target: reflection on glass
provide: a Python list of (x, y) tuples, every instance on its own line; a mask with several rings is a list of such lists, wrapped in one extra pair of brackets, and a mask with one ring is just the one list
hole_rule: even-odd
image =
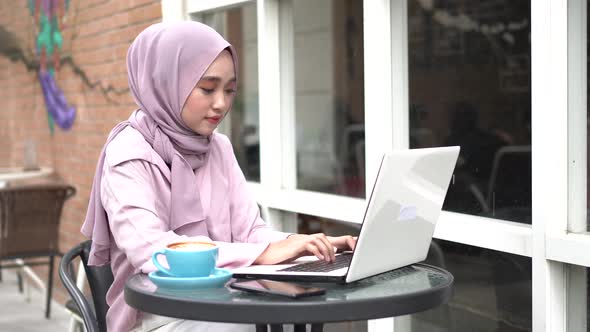
[(327, 0), (303, 0), (293, 2), (293, 38), (295, 94), (297, 165), (297, 188), (357, 197), (365, 197), (364, 170), (364, 85), (362, 0), (331, 1)]
[(461, 145), (461, 153), (456, 168), (454, 182), (450, 187), (444, 206), (446, 210), (530, 223), (531, 217), (531, 160), (530, 5), (530, 1), (425, 1), (415, 0), (408, 3), (409, 41), (410, 140), (411, 148), (457, 145)]
[[(532, 330), (532, 298), (531, 287), (532, 273), (531, 258), (435, 239), (431, 245), (424, 263), (440, 267), (454, 275), (454, 295), (448, 304), (420, 313), (411, 315), (411, 332), (432, 331), (523, 332)], [(349, 234), (357, 236), (361, 226), (335, 220), (331, 220), (302, 214), (298, 214), (298, 232), (308, 234), (321, 232), (331, 236), (336, 236)], [(401, 331), (409, 332), (402, 327)]]
[(431, 246), (426, 263), (444, 268), (454, 275), (454, 295), (449, 303), (440, 307), (417, 314), (411, 315), (411, 331), (436, 331), (523, 332), (532, 330), (531, 259), (526, 257), (444, 241), (435, 240)]
[(314, 216), (302, 214), (297, 214), (297, 232), (303, 234), (323, 233), (329, 236), (338, 236), (347, 235), (358, 236), (360, 231), (361, 224), (354, 224), (338, 220), (330, 219)]
[(225, 37), (235, 48), (239, 58), (238, 71), (238, 91), (231, 111), (219, 127), (219, 131), (229, 136), (238, 161), (248, 181), (259, 181), (260, 177), (259, 150), (259, 132), (258, 75), (258, 52), (256, 6), (254, 2), (242, 6), (222, 11), (218, 11), (195, 15), (193, 19), (209, 25)]
[(567, 311), (567, 331), (590, 331), (590, 275), (587, 267), (576, 265), (566, 265), (567, 271)]
[[(358, 236), (360, 229), (360, 225), (351, 224), (351, 223), (338, 220), (322, 218), (320, 217), (302, 214), (296, 214), (297, 222), (297, 233), (304, 234), (324, 233), (329, 236), (338, 236), (347, 235)], [(324, 324), (324, 331), (343, 331), (364, 332), (368, 331), (367, 322), (365, 321), (355, 321), (351, 322), (331, 323)]]

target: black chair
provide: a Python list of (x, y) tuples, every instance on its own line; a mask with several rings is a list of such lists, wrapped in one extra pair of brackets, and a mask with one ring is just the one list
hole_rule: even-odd
[[(531, 202), (531, 180), (532, 176), (531, 157), (531, 145), (524, 146), (508, 146), (500, 148), (495, 154), (488, 186), (487, 199), (487, 203), (490, 208), (494, 208), (496, 211), (504, 208), (515, 209), (513, 208), (529, 210), (530, 214)], [(515, 216), (518, 220), (515, 221), (523, 222), (521, 216)]]
[[(106, 302), (106, 294), (113, 281), (113, 276), (110, 265), (98, 266), (88, 266), (88, 261), (91, 245), (91, 241), (86, 241), (69, 250), (63, 257), (60, 263), (59, 270), (59, 274), (62, 282), (77, 306), (80, 313), (84, 321), (87, 332), (106, 332), (106, 314), (109, 307)], [(80, 258), (85, 270), (92, 297), (94, 308), (89, 302), (85, 296), (76, 285), (74, 271), (73, 262), (78, 257)]]
[[(53, 283), (53, 269), (54, 257), (62, 254), (58, 251), (59, 235), (59, 225), (64, 202), (75, 194), (76, 190), (71, 186), (57, 182), (46, 182), (48, 183), (25, 184), (0, 188), (0, 270), (6, 268), (21, 268), (25, 266), (48, 265), (49, 269), (46, 291), (46, 299), (45, 314), (46, 318), (50, 318), (50, 313)], [(19, 273), (19, 287), (22, 292), (22, 279)], [(18, 259), (17, 263), (1, 263), (6, 260), (13, 261)], [(46, 260), (38, 260), (45, 257), (49, 258)]]

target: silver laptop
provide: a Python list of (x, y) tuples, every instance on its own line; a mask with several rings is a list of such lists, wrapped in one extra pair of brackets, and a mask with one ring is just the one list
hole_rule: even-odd
[(328, 263), (311, 256), (306, 256), (288, 264), (270, 265), (256, 265), (232, 270), (235, 278), (261, 278), (292, 281), (343, 282), (347, 283), (422, 261), (426, 258), (437, 220), (439, 216), (459, 153), (459, 146), (449, 147), (402, 150), (395, 150), (384, 155), (369, 198), (355, 251), (336, 255), (336, 261)]

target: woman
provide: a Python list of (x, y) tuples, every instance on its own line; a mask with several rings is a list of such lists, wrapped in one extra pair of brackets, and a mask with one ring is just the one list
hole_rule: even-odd
[[(218, 267), (232, 268), (254, 264), (275, 264), (311, 254), (328, 261), (333, 260), (335, 249), (354, 249), (355, 239), (349, 236), (329, 237), (322, 234), (305, 235), (284, 233), (270, 230), (260, 218), (257, 205), (248, 191), (245, 179), (237, 163), (228, 138), (213, 131), (231, 108), (237, 88), (236, 53), (230, 44), (208, 26), (195, 22), (156, 23), (141, 32), (130, 46), (127, 57), (127, 66), (130, 89), (139, 109), (132, 113), (128, 121), (118, 124), (111, 132), (99, 158), (87, 214), (82, 232), (93, 240), (89, 265), (111, 264), (114, 281), (107, 294), (108, 311), (107, 324), (109, 331), (192, 330), (217, 323), (183, 321), (137, 312), (126, 304), (123, 297), (124, 282), (132, 275), (139, 272), (146, 273), (156, 270), (151, 261), (151, 253), (169, 243), (185, 240), (213, 240), (219, 247)], [(215, 331), (250, 327), (231, 324), (216, 324)]]

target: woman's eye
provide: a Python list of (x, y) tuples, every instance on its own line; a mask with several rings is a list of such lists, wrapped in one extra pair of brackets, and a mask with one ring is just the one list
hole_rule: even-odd
[(214, 89), (212, 89), (201, 87), (201, 90), (206, 94), (210, 94), (214, 92)]
[(227, 89), (225, 90), (227, 94), (232, 94), (236, 93), (236, 89)]

